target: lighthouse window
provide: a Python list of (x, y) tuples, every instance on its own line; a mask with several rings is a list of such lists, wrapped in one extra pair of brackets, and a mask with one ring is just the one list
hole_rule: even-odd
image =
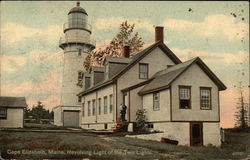
[(81, 56), (82, 50), (83, 49), (78, 49), (78, 56)]
[(86, 27), (87, 19), (86, 15), (81, 13), (71, 13), (69, 16), (69, 27), (74, 27), (72, 28), (77, 27), (84, 28)]
[(82, 71), (78, 71), (78, 80), (82, 80), (83, 78), (83, 72)]

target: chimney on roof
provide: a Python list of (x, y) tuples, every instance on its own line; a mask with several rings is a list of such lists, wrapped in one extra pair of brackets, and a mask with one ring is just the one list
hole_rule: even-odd
[(125, 45), (123, 49), (123, 57), (125, 58), (129, 58), (130, 56), (130, 46), (126, 45)]
[(163, 43), (164, 41), (164, 34), (163, 30), (164, 32), (164, 27), (160, 26), (156, 26), (155, 29), (155, 42), (158, 42), (159, 41)]

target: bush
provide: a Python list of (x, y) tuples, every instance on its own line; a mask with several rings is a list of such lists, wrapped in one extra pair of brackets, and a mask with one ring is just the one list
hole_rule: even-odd
[(139, 109), (138, 111), (137, 109), (136, 116), (136, 125), (139, 131), (140, 130), (145, 130), (146, 117), (145, 113), (146, 115), (146, 110), (144, 109)]

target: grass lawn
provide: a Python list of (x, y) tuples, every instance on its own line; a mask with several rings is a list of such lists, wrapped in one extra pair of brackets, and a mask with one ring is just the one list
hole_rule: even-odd
[(0, 149), (3, 158), (15, 158), (22, 159), (26, 158), (39, 159), (43, 158), (72, 159), (82, 158), (97, 159), (171, 159), (190, 159), (194, 160), (203, 159), (241, 159), (246, 157), (250, 152), (250, 133), (242, 132), (226, 131), (226, 143), (220, 148), (211, 146), (203, 147), (196, 147), (176, 146), (153, 141), (149, 141), (125, 137), (117, 135), (116, 136), (98, 135), (89, 132), (71, 133), (58, 133), (36, 132), (24, 132), (0, 131)]

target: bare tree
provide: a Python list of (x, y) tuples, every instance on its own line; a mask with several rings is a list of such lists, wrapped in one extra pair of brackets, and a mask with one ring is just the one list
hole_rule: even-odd
[(250, 117), (249, 116), (248, 104), (245, 102), (245, 98), (243, 94), (243, 88), (246, 87), (242, 84), (242, 80), (245, 75), (245, 72), (242, 66), (243, 63), (240, 63), (242, 69), (240, 69), (238, 70), (239, 76), (240, 81), (238, 86), (233, 86), (236, 87), (239, 91), (239, 97), (238, 102), (236, 106), (235, 119), (235, 127), (245, 128), (248, 127), (248, 122)]
[(131, 56), (132, 56), (138, 52), (143, 45), (144, 43), (138, 33), (134, 33), (134, 29), (135, 25), (133, 23), (132, 25), (125, 21), (120, 26), (120, 30), (118, 34), (111, 40), (108, 46), (103, 49), (100, 49), (92, 51), (89, 53), (84, 62), (84, 66), (87, 71), (89, 71), (90, 67), (93, 66), (101, 66), (103, 61), (104, 60), (106, 56), (117, 57), (121, 57), (122, 55), (122, 50), (125, 45), (131, 46), (130, 47)]
[(236, 121), (235, 126), (237, 127), (244, 128), (248, 127), (248, 111), (247, 109), (248, 105), (249, 104), (245, 103), (244, 98), (241, 90), (240, 94), (239, 103), (237, 103), (237, 108), (236, 106), (237, 111), (235, 113), (235, 119)]

